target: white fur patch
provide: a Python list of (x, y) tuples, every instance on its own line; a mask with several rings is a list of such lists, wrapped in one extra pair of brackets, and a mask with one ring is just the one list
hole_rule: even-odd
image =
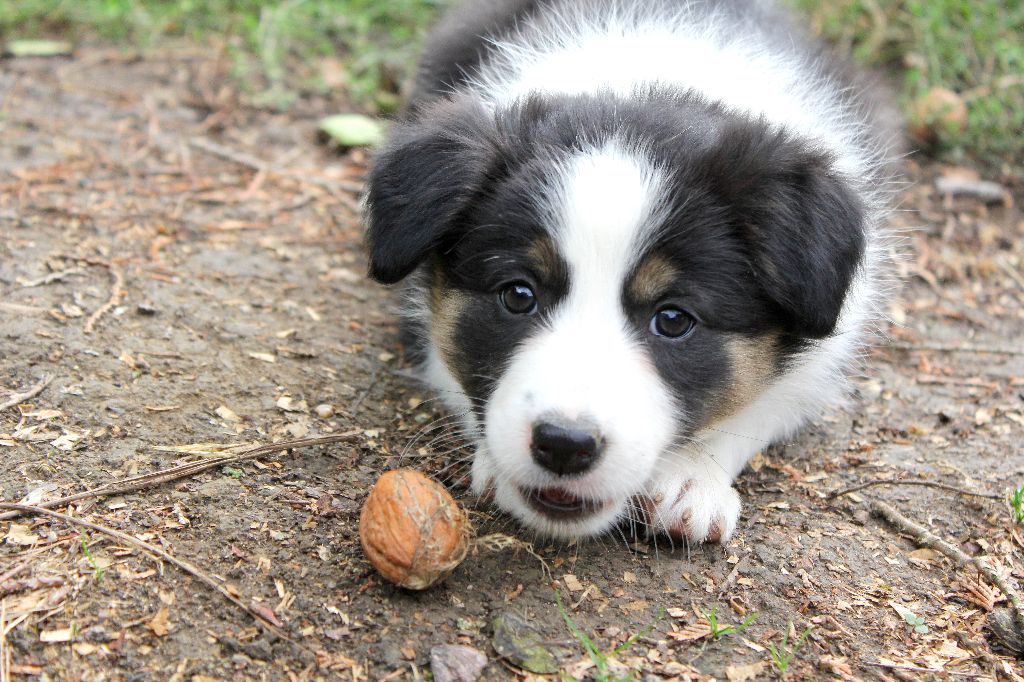
[(816, 143), (837, 155), (837, 169), (853, 178), (874, 168), (877, 155), (863, 146), (863, 124), (854, 114), (844, 92), (824, 74), (813, 60), (766, 35), (752, 20), (737, 25), (737, 17), (695, 8), (685, 3), (656, 9), (641, 3), (616, 3), (604, 11), (585, 14), (577, 7), (561, 8), (532, 21), (528, 20), (509, 39), (493, 41), (491, 54), (473, 85), (496, 106), (505, 106), (532, 93), (584, 94), (605, 91), (628, 97), (649, 86), (666, 86), (683, 91), (690, 90), (735, 111), (767, 120)]
[[(672, 397), (645, 350), (634, 339), (621, 304), (625, 281), (642, 251), (649, 229), (657, 225), (661, 180), (658, 173), (642, 159), (612, 145), (574, 156), (561, 170), (561, 179), (548, 198), (551, 225), (559, 250), (569, 267), (570, 290), (566, 299), (546, 315), (545, 327), (518, 350), (488, 404), (485, 428), (486, 447), (476, 454), (489, 462), (480, 468), (492, 473), (497, 502), (530, 524), (554, 535), (569, 537), (603, 531), (622, 513), (629, 497), (640, 493), (660, 454), (671, 442), (678, 413)], [(532, 425), (552, 414), (567, 420), (587, 419), (599, 425), (607, 447), (595, 466), (579, 477), (560, 478), (533, 462), (531, 454)], [(518, 490), (560, 487), (581, 497), (609, 503), (603, 511), (579, 522), (555, 524), (525, 505)]]

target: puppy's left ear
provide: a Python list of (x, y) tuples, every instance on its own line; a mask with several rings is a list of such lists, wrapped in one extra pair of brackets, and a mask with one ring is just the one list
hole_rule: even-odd
[(422, 113), (416, 121), (396, 125), (385, 148), (378, 155), (370, 175), (367, 202), (369, 275), (382, 283), (394, 283), (409, 275), (429, 254), (457, 232), (466, 207), (481, 191), (496, 157), (493, 122), (482, 108), (471, 103), (446, 101)]
[(789, 331), (806, 338), (823, 338), (834, 332), (849, 286), (858, 269), (865, 246), (865, 209), (860, 198), (835, 170), (831, 155), (808, 147), (778, 131), (758, 130), (746, 126), (725, 133), (710, 165), (720, 192), (734, 212), (734, 219), (760, 288), (778, 307)]

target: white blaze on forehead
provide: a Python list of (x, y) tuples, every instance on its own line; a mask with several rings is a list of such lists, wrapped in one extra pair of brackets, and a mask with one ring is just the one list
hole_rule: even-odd
[[(625, 508), (629, 497), (639, 493), (674, 434), (676, 409), (671, 393), (663, 383), (643, 345), (637, 342), (621, 303), (624, 285), (660, 217), (664, 180), (643, 154), (614, 143), (579, 152), (559, 166), (557, 181), (547, 188), (546, 220), (569, 271), (569, 294), (546, 315), (546, 324), (518, 348), (487, 406), (484, 448), (478, 453), (480, 468), (493, 477), (497, 502), (528, 523), (551, 534), (569, 537), (604, 531)], [(571, 420), (585, 418), (599, 427), (606, 447), (596, 465), (579, 477), (558, 477), (534, 462), (531, 455), (531, 432), (533, 425), (554, 415)], [(521, 499), (521, 491), (554, 487), (607, 504), (603, 511), (576, 523), (556, 523), (538, 514)]]
[(657, 221), (658, 197), (664, 184), (658, 172), (640, 154), (630, 153), (614, 143), (573, 157), (564, 167), (560, 183), (551, 199), (552, 225), (560, 251), (570, 268), (570, 299), (564, 306), (568, 309), (589, 303), (618, 308), (625, 279), (644, 249), (646, 240)]

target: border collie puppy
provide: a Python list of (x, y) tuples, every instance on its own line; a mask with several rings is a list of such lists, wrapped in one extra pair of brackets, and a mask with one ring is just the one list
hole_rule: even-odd
[(723, 541), (735, 531), (742, 503), (731, 483), (759, 448), (788, 436), (845, 394), (844, 380), (877, 316), (889, 248), (883, 226), (890, 187), (886, 146), (892, 129), (860, 81), (767, 3), (756, 0), (468, 0), (444, 19), (429, 41), (405, 116), (395, 125), (371, 172), (367, 201), (369, 274), (383, 284), (409, 279), (408, 319), (422, 376), (463, 420), (474, 446), (473, 488), (525, 524), (549, 536), (572, 538), (601, 534), (624, 520), (687, 542)]

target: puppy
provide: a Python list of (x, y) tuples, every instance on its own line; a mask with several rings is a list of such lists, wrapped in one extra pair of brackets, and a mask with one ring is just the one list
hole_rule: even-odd
[(753, 454), (770, 442), (786, 437), (844, 395), (844, 383), (881, 303), (889, 247), (883, 227), (889, 190), (887, 118), (855, 76), (828, 56), (776, 9), (758, 0), (470, 0), (444, 18), (427, 45), (406, 113), (375, 162), (366, 196), (370, 276), (385, 284), (408, 280), (408, 322), (423, 377), (459, 416), (475, 445), (472, 487), (525, 524), (549, 536), (572, 538), (601, 534), (624, 520), (691, 542), (726, 540), (735, 530), (742, 503), (731, 484)]

